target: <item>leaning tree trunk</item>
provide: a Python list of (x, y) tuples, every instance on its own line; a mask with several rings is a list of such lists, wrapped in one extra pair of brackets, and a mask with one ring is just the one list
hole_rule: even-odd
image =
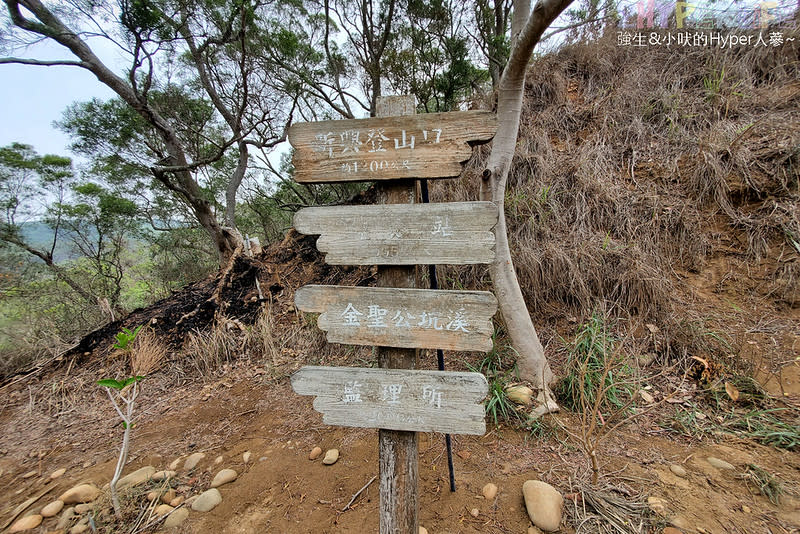
[(538, 2), (531, 15), (529, 0), (516, 0), (514, 4), (514, 18), (512, 24), (512, 51), (497, 88), (498, 98), (497, 111), (499, 128), (494, 138), (481, 189), (481, 199), (493, 201), (499, 207), (499, 221), (495, 228), (496, 246), (496, 258), (490, 266), (490, 272), (502, 315), (513, 345), (518, 354), (517, 361), (520, 378), (528, 381), (539, 390), (539, 399), (542, 403), (537, 413), (544, 413), (558, 408), (550, 393), (549, 386), (554, 377), (545, 356), (543, 347), (536, 332), (521, 291), (512, 260), (508, 239), (504, 208), (507, 180), (516, 146), (523, 100), (526, 69), (534, 47), (547, 27), (569, 4), (572, 0), (545, 0)]

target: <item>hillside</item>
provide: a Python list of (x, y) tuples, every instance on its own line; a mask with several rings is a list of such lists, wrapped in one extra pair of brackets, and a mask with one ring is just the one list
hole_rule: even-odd
[[(570, 389), (563, 382), (558, 391), (563, 410), (535, 422), (513, 416), (488, 420), (486, 436), (454, 438), (457, 493), (449, 493), (443, 438), (427, 433), (420, 438), (420, 518), (428, 532), (525, 532), (530, 524), (522, 498), (522, 483), (532, 478), (550, 483), (567, 497), (561, 532), (800, 532), (800, 522), (800, 208), (800, 39), (774, 48), (625, 48), (612, 35), (592, 44), (575, 45), (536, 60), (529, 70), (522, 127), (506, 202), (514, 260), (529, 308), (557, 375), (569, 377), (583, 332), (608, 344), (620, 395), (632, 397), (633, 412), (602, 406), (599, 427), (625, 422), (598, 443), (599, 481), (594, 484), (585, 449), (589, 419), (571, 410)], [(371, 532), (377, 530), (378, 484), (369, 485), (345, 512), (348, 502), (377, 472), (377, 431), (325, 426), (307, 398), (292, 394), (287, 377), (303, 364), (371, 366), (372, 350), (327, 344), (311, 316), (294, 310), (293, 291), (308, 283), (371, 285), (373, 270), (326, 266), (314, 246), (315, 239), (292, 233), (257, 257), (240, 257), (227, 270), (87, 336), (77, 348), (0, 384), (0, 526), (39, 510), (68, 488), (89, 480), (101, 487), (111, 479), (122, 432), (104, 392), (93, 383), (100, 377), (129, 375), (127, 356), (109, 348), (120, 328), (148, 324), (165, 346), (166, 356), (143, 383), (128, 472), (147, 466), (178, 471), (169, 483), (136, 485), (126, 496), (125, 532), (149, 532), (159, 527), (145, 494), (170, 485), (175, 498), (198, 495), (222, 468), (235, 468), (239, 479), (220, 488), (224, 501), (209, 513), (193, 512), (174, 532)], [(448, 370), (481, 369), (501, 388), (513, 381), (513, 356), (499, 324), (492, 354), (445, 353)], [(432, 201), (475, 200), (487, 149), (481, 147), (461, 178), (432, 183)], [(439, 271), (443, 288), (489, 288), (488, 275), (482, 267), (447, 268)], [(88, 511), (100, 532), (116, 532), (105, 494)], [(340, 450), (340, 460), (329, 467), (307, 458), (314, 447)], [(497, 497), (486, 501), (480, 491), (488, 481), (501, 488)], [(185, 469), (185, 459), (195, 452), (205, 454), (196, 467)], [(54, 531), (58, 518), (47, 519), (37, 531)], [(422, 367), (434, 368), (434, 355), (422, 353)]]

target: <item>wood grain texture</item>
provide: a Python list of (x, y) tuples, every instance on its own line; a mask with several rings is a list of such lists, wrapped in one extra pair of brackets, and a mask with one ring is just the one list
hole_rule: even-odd
[(492, 347), (491, 337), (493, 330), (491, 319), (497, 309), (497, 301), (492, 293), (479, 291), (462, 291), (308, 285), (296, 290), (295, 303), (299, 310), (321, 314), (318, 320), (318, 327), (327, 332), (328, 342), (395, 347), (490, 351)]
[(296, 123), (289, 128), (288, 138), (295, 151), (293, 158), (296, 182), (306, 183), (389, 180), (403, 178), (442, 178), (459, 176), (462, 169), (461, 163), (470, 158), (473, 144), (489, 142), (497, 129), (496, 114), (486, 111), (465, 111), (389, 117)]
[(456, 202), (408, 205), (394, 204), (359, 206), (314, 207), (300, 210), (294, 215), (294, 227), (299, 233), (322, 236), (317, 240), (317, 249), (326, 254), (326, 263), (334, 265), (350, 265), (487, 264), (494, 260), (494, 236), (492, 230), (498, 219), (497, 206), (491, 202)]
[(485, 432), (484, 410), (481, 403), (488, 391), (487, 379), (481, 373), (336, 367), (314, 367), (306, 366), (291, 376), (293, 390), (300, 395), (313, 395), (317, 397), (313, 404), (315, 410), (323, 414), (323, 420), (326, 424), (366, 428), (379, 428), (396, 430), (481, 435)]

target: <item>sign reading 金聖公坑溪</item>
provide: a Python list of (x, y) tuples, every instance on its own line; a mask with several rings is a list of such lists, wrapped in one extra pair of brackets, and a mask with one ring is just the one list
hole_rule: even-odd
[(321, 314), (318, 319), (318, 327), (327, 333), (327, 341), (336, 343), (414, 348), (437, 348), (449, 350), (474, 350), (487, 352), (491, 350), (493, 326), (491, 320), (497, 308), (496, 298), (491, 292), (334, 286), (309, 285), (296, 290), (295, 303), (299, 310)]
[(465, 111), (389, 117), (301, 123), (293, 124), (288, 131), (288, 138), (295, 151), (293, 158), (295, 170), (294, 178), (297, 182), (308, 183), (386, 180), (408, 178), (442, 178), (459, 176), (462, 169), (461, 164), (472, 155), (471, 144), (484, 143), (492, 139), (497, 128), (496, 115), (486, 111)]
[(498, 221), (497, 205), (490, 202), (455, 202), (434, 204), (313, 207), (299, 210), (294, 217), (294, 227), (300, 234), (321, 234), (316, 247), (326, 254), (326, 263), (334, 265), (351, 265), (484, 264), (493, 261), (495, 238), (492, 229)]
[(300, 395), (315, 395), (314, 408), (323, 414), (323, 422), (334, 425), (368, 428), (481, 435), (485, 432), (484, 410), (481, 403), (488, 390), (487, 379), (478, 373), (385, 369), (305, 366), (291, 376), (293, 390)]

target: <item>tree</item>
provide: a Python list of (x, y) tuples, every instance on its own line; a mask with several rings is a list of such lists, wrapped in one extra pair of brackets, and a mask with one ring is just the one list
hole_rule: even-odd
[[(73, 58), (52, 60), (15, 57), (0, 58), (0, 63), (14, 63), (41, 66), (69, 66), (88, 70), (115, 93), (141, 123), (139, 130), (146, 129), (147, 169), (161, 185), (184, 202), (213, 242), (222, 262), (226, 261), (241, 243), (241, 237), (235, 227), (236, 193), (247, 169), (250, 148), (269, 149), (285, 139), (285, 127), (291, 119), (296, 96), (271, 91), (270, 78), (254, 59), (263, 44), (262, 19), (272, 4), (258, 0), (238, 0), (233, 2), (152, 0), (120, 0), (117, 5), (70, 0), (62, 3), (57, 11), (50, 9), (39, 0), (4, 0), (11, 23), (11, 36), (21, 46), (46, 38), (62, 46)], [(226, 181), (224, 215), (222, 221), (204, 194), (196, 176), (201, 170), (218, 161), (229, 151), (236, 153), (236, 164)], [(115, 44), (128, 58), (129, 66), (123, 73), (115, 73), (92, 49), (90, 38), (102, 37)], [(177, 120), (170, 95), (177, 95), (181, 103), (200, 101), (212, 111), (214, 120), (196, 122)], [(190, 95), (180, 94), (187, 87)]]
[(546, 29), (573, 0), (539, 0), (531, 13), (529, 0), (514, 0), (510, 54), (497, 86), (497, 111), (499, 127), (494, 139), (481, 186), (481, 199), (493, 201), (499, 208), (499, 220), (494, 230), (496, 241), (496, 258), (490, 266), (490, 272), (499, 306), (514, 347), (518, 354), (518, 370), (521, 378), (529, 381), (539, 389), (542, 405), (539, 409), (540, 413), (558, 408), (549, 389), (553, 376), (524, 300), (514, 268), (509, 246), (504, 209), (506, 186), (512, 159), (515, 151), (523, 100), (526, 72), (534, 47)]

